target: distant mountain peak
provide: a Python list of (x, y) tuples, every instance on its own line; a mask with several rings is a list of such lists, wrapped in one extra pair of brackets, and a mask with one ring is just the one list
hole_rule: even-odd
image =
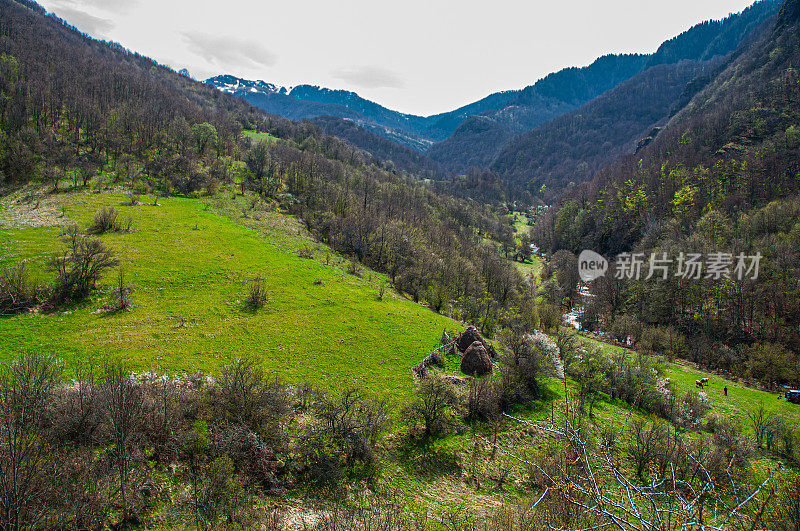
[(219, 90), (230, 94), (239, 95), (243, 93), (284, 94), (288, 94), (291, 88), (281, 87), (274, 84), (259, 80), (254, 81), (241, 78), (232, 75), (226, 74), (212, 77), (204, 81), (205, 83), (215, 87)]

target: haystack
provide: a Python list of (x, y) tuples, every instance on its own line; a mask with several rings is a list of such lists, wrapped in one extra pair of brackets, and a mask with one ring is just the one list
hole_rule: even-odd
[(475, 376), (481, 376), (493, 372), (493, 366), (487, 350), (483, 344), (479, 341), (474, 341), (465, 351), (460, 367), (463, 373)]
[(475, 326), (468, 326), (462, 334), (457, 338), (457, 347), (460, 352), (464, 352), (476, 341), (482, 344), (488, 352), (488, 345)]

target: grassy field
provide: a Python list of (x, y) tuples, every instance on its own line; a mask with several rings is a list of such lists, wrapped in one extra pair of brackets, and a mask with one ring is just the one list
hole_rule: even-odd
[[(543, 266), (542, 260), (533, 254), (529, 262), (523, 263), (515, 260), (511, 262), (525, 278), (532, 275), (535, 279), (538, 279)], [(515, 213), (515, 218), (513, 227), (517, 244), (519, 244), (523, 235), (530, 232), (531, 228), (527, 216), (521, 213)]]
[(256, 142), (264, 141), (273, 142), (277, 141), (278, 139), (268, 133), (264, 132), (258, 132), (254, 130), (246, 130), (242, 132), (242, 136), (247, 137)]
[[(70, 366), (85, 362), (97, 364), (113, 358), (123, 359), (134, 368), (169, 372), (201, 370), (212, 371), (236, 357), (253, 356), (270, 372), (291, 381), (309, 381), (329, 387), (358, 385), (391, 397), (406, 397), (413, 385), (410, 368), (437, 344), (444, 328), (457, 328), (457, 324), (387, 290), (382, 302), (377, 300), (378, 285), (387, 281), (381, 276), (364, 269), (361, 278), (347, 273), (345, 261), (318, 247), (296, 220), (265, 208), (251, 209), (252, 201), (226, 194), (210, 203), (195, 199), (166, 198), (153, 207), (149, 198), (142, 198), (143, 205), (129, 206), (124, 195), (78, 193), (50, 196), (37, 207), (21, 204), (19, 195), (5, 199), (0, 210), (0, 261), (2, 265), (28, 258), (30, 271), (43, 280), (51, 278), (44, 268), (48, 259), (61, 248), (58, 238), (64, 224), (76, 223), (85, 228), (96, 210), (109, 205), (118, 209), (121, 218), (132, 217), (134, 232), (103, 235), (101, 239), (116, 251), (131, 287), (134, 306), (131, 311), (102, 313), (99, 309), (110, 301), (115, 274), (108, 274), (90, 300), (61, 312), (0, 318), (0, 343), (4, 360), (23, 351), (54, 352)], [(270, 297), (266, 307), (254, 313), (244, 308), (249, 282), (261, 275)], [(300, 257), (300, 248), (312, 254), (312, 259)], [(35, 227), (25, 226), (24, 220), (36, 220)]]
[(516, 242), (519, 243), (523, 235), (530, 232), (532, 226), (529, 224), (527, 216), (516, 212), (513, 226)]
[[(665, 362), (665, 376), (671, 379), (675, 387), (676, 395), (681, 396), (690, 390), (697, 390), (695, 382), (705, 377), (709, 377), (709, 384), (701, 390), (706, 393), (711, 409), (723, 419), (731, 420), (740, 423), (747, 431), (749, 422), (747, 415), (761, 404), (772, 413), (794, 423), (800, 423), (800, 405), (789, 403), (777, 394), (753, 388), (717, 375), (696, 369), (684, 362), (676, 361), (674, 362)], [(616, 352), (632, 353), (628, 350), (584, 337), (581, 339), (591, 346), (599, 346), (609, 356)], [(727, 385), (728, 395), (724, 396), (724, 389)]]

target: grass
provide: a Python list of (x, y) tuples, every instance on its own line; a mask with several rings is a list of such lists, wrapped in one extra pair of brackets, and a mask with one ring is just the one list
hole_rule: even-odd
[[(741, 425), (745, 430), (749, 430), (749, 421), (747, 414), (755, 409), (761, 404), (769, 411), (792, 424), (800, 424), (800, 405), (790, 403), (783, 399), (779, 399), (777, 394), (747, 386), (741, 383), (711, 373), (696, 369), (686, 362), (679, 361), (664, 362), (665, 376), (671, 379), (677, 396), (683, 396), (687, 391), (697, 390), (695, 381), (708, 377), (710, 382), (702, 390), (706, 395), (713, 412), (717, 413), (721, 418), (733, 421)], [(616, 352), (632, 353), (628, 350), (583, 336), (581, 340), (590, 345), (599, 347), (609, 356)], [(728, 395), (724, 396), (724, 389), (727, 385)]]
[(532, 227), (529, 223), (527, 215), (517, 213), (513, 216), (515, 217), (513, 225), (516, 243), (520, 243), (523, 235), (529, 233)]
[(265, 132), (260, 132), (253, 130), (245, 130), (241, 133), (243, 137), (247, 137), (256, 142), (263, 141), (274, 142), (278, 140), (277, 138)]
[(532, 275), (534, 279), (538, 279), (544, 264), (541, 259), (534, 255), (532, 255), (529, 262), (511, 261), (514, 265), (523, 276), (527, 278), (528, 276)]
[[(134, 369), (173, 372), (201, 370), (212, 372), (236, 357), (253, 356), (271, 373), (291, 381), (308, 381), (331, 389), (357, 385), (386, 396), (405, 398), (413, 386), (410, 368), (438, 344), (443, 328), (457, 328), (458, 324), (387, 290), (382, 302), (377, 300), (377, 283), (386, 279), (365, 269), (361, 278), (346, 273), (344, 260), (318, 246), (295, 219), (264, 208), (250, 211), (251, 200), (220, 195), (211, 205), (198, 199), (160, 198), (158, 204), (127, 205), (124, 195), (77, 193), (58, 195), (60, 216), (52, 216), (59, 225), (30, 227), (2, 225), (17, 207), (6, 202), (0, 211), (0, 265), (27, 258), (33, 275), (49, 280), (44, 264), (59, 249), (58, 236), (64, 223), (75, 222), (85, 228), (96, 210), (113, 205), (123, 217), (133, 217), (134, 233), (108, 234), (100, 238), (117, 252), (132, 290), (132, 311), (103, 313), (97, 310), (109, 302), (116, 273), (109, 273), (90, 300), (61, 312), (0, 318), (0, 359), (8, 359), (24, 351), (54, 352), (70, 367), (86, 362), (101, 364), (111, 359), (122, 359)], [(269, 300), (263, 309), (252, 313), (244, 307), (250, 280), (263, 277)], [(300, 257), (297, 250), (311, 247), (313, 259)]]
[[(543, 262), (539, 257), (532, 255), (529, 262), (521, 262), (514, 260), (510, 261), (525, 278), (531, 276), (535, 279), (539, 278), (543, 266)], [(523, 213), (515, 213), (513, 226), (515, 239), (518, 246), (521, 242), (522, 235), (529, 233), (532, 227), (529, 223), (528, 217)]]

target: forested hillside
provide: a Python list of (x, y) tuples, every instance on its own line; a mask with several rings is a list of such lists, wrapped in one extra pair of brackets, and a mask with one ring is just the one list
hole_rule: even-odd
[[(707, 50), (740, 38), (735, 19), (701, 30), (689, 58), (641, 71), (648, 56), (607, 56), (590, 67), (550, 75), (533, 90), (489, 96), (464, 113), (503, 108), (485, 119), (509, 128), (562, 110), (524, 146), (543, 169), (524, 168), (514, 189), (490, 168), (471, 168), (464, 176), (442, 172), (434, 161), (375, 134), (369, 102), (352, 102), (360, 117), (289, 121), (118, 46), (90, 38), (29, 0), (0, 0), (0, 530), (143, 529), (360, 531), (703, 530), (800, 530), (800, 411), (780, 385), (800, 384), (800, 0), (789, 0), (730, 54), (702, 61)], [(739, 253), (762, 258), (758, 274), (617, 278), (614, 252), (653, 254)], [(549, 183), (602, 168), (548, 208), (522, 174), (537, 171), (537, 183)], [(587, 247), (611, 257), (610, 273), (584, 285), (576, 253)], [(351, 95), (310, 90), (308, 105), (344, 105)], [(220, 83), (287, 96), (274, 86), (226, 77)], [(297, 20), (297, 41), (324, 43), (305, 20)], [(499, 148), (488, 129), (472, 128), (488, 152)], [(455, 115), (441, 115), (432, 127), (455, 127)]]
[(722, 20), (706, 21), (695, 26), (683, 33), (663, 43), (648, 61), (647, 66), (674, 63), (684, 59), (704, 61), (720, 55), (725, 55), (736, 49), (744, 36), (756, 29), (779, 10), (782, 4), (781, 0), (763, 0), (756, 3), (737, 14), (732, 14)]
[(473, 166), (486, 167), (493, 161), (502, 147), (514, 134), (531, 129), (579, 106), (628, 79), (640, 71), (648, 57), (643, 55), (608, 55), (598, 59), (589, 66), (581, 68), (571, 67), (549, 75), (530, 86), (517, 92), (501, 107), (464, 120), (449, 138), (430, 147), (427, 154), (451, 170), (463, 173)]
[(441, 179), (449, 173), (442, 166), (425, 155), (398, 142), (392, 141), (377, 133), (371, 131), (350, 120), (328, 116), (321, 116), (311, 120), (325, 133), (342, 139), (374, 156), (380, 161), (392, 164), (398, 169), (427, 178)]
[(686, 60), (679, 63), (653, 67), (601, 95), (582, 107), (552, 120), (527, 133), (519, 135), (507, 143), (492, 165), (492, 169), (502, 175), (509, 186), (535, 191), (548, 203), (559, 198), (565, 189), (589, 180), (595, 172), (624, 154), (633, 152), (640, 140), (657, 131), (656, 127), (666, 122), (669, 114), (676, 106), (691, 80), (715, 70), (720, 61), (699, 62)]
[(548, 251), (575, 252), (588, 247), (612, 256), (623, 251), (666, 254), (719, 252), (762, 256), (757, 280), (682, 279), (674, 276), (665, 281), (610, 280), (591, 284), (596, 296), (586, 322), (640, 341), (647, 326), (666, 335), (648, 341), (662, 344), (657, 350), (674, 350), (673, 355), (686, 356), (710, 366), (752, 375), (771, 385), (782, 382), (800, 383), (797, 353), (800, 347), (797, 261), (800, 254), (798, 195), (800, 188), (800, 85), (797, 71), (800, 66), (800, 2), (791, 0), (783, 6), (778, 17), (755, 44), (749, 46), (670, 120), (664, 129), (641, 153), (625, 157), (599, 172), (592, 182), (574, 191), (549, 212), (536, 231), (539, 243)]
[[(494, 169), (502, 169), (504, 176), (513, 181), (528, 170), (538, 168), (542, 162), (541, 157), (560, 157), (561, 153), (537, 149), (526, 151), (526, 137), (514, 138), (515, 134), (526, 132), (582, 105), (652, 66), (662, 64), (675, 64), (683, 60), (702, 61), (729, 54), (768, 18), (776, 13), (780, 6), (777, 0), (766, 0), (755, 4), (741, 13), (731, 15), (722, 21), (710, 21), (699, 24), (662, 44), (654, 55), (611, 55), (600, 58), (586, 68), (568, 68), (548, 76), (515, 94), (503, 107), (466, 120), (447, 140), (433, 145), (428, 151), (429, 156), (451, 170), (464, 172), (472, 166), (486, 167), (497, 161)], [(669, 80), (664, 78), (665, 86), (655, 89), (657, 96), (653, 109), (641, 108), (649, 103), (646, 97), (639, 98), (636, 104), (640, 106), (638, 113), (652, 115), (660, 113), (664, 103), (660, 98), (672, 91)], [(554, 171), (554, 179), (558, 179), (556, 187), (560, 189), (572, 181), (578, 182), (592, 177), (592, 169), (564, 179), (564, 175)], [(531, 192), (537, 193), (541, 178), (533, 175)], [(660, 75), (654, 73), (651, 82), (656, 83)], [(618, 147), (620, 139), (614, 139), (611, 144)], [(609, 146), (598, 148), (608, 153)], [(595, 109), (586, 109), (590, 114)], [(583, 114), (582, 109), (574, 114)]]
[[(492, 206), (479, 206), (436, 194), (421, 183), (373, 163), (372, 157), (336, 137), (322, 134), (310, 121), (296, 124), (283, 118), (267, 116), (241, 100), (180, 75), (115, 45), (92, 40), (32, 4), (1, 0), (0, 49), (2, 56), (0, 115), (0, 169), (5, 186), (15, 187), (32, 182), (52, 187), (85, 186), (97, 176), (144, 192), (190, 196), (216, 193), (220, 188), (233, 185), (254, 192), (265, 201), (279, 200), (288, 211), (300, 217), (315, 234), (341, 252), (390, 275), (397, 288), (440, 311), (489, 325), (524, 301), (524, 287), (518, 272), (492, 249), (483, 247), (481, 237), (497, 238), (504, 228)], [(39, 294), (29, 301), (34, 306), (51, 295)], [(264, 134), (242, 135), (242, 130), (258, 130)]]

